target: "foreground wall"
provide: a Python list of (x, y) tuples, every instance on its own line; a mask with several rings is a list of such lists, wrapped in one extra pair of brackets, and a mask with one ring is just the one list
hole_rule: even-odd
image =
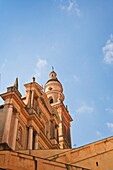
[(68, 164), (84, 167), (93, 170), (113, 170), (113, 137), (111, 137), (100, 141), (81, 147), (77, 149), (73, 149), (64, 153), (60, 154), (56, 156), (55, 155), (49, 159), (58, 161), (59, 162), (70, 163)]
[(72, 166), (64, 163), (60, 163), (44, 159), (43, 159), (36, 157), (23, 154), (10, 151), (0, 151), (0, 169), (15, 170), (83, 170), (83, 168)]
[[(56, 170), (88, 170), (86, 169), (95, 170), (113, 170), (113, 137), (112, 137), (99, 141), (93, 143), (76, 149), (63, 149), (39, 150), (32, 150), (14, 151), (16, 152), (8, 151), (0, 151), (0, 168), (1, 168), (9, 170)], [(80, 167), (84, 167), (85, 168), (80, 168)]]

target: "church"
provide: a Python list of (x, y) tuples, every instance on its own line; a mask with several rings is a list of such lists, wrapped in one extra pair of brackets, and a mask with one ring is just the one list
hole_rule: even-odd
[(31, 82), (24, 85), (26, 90), (25, 96), (22, 96), (18, 89), (18, 78), (16, 78), (13, 86), (8, 87), (6, 92), (1, 94), (0, 95), (4, 102), (0, 107), (0, 170), (52, 170), (113, 170), (112, 156), (113, 158), (113, 136), (78, 148), (72, 148), (71, 137), (71, 122), (73, 121), (67, 107), (64, 103), (64, 99), (63, 88), (61, 83), (58, 79), (56, 73), (53, 68), (49, 75), (49, 78), (44, 87), (42, 87), (35, 81), (35, 77), (33, 77)]

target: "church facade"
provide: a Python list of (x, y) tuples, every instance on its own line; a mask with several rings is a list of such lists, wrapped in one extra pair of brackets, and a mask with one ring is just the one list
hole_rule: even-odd
[(72, 119), (68, 111), (63, 102), (64, 98), (63, 89), (61, 84), (57, 78), (56, 73), (52, 69), (49, 79), (45, 85), (44, 89), (36, 82), (34, 76), (32, 82), (24, 85), (26, 89), (26, 93), (23, 98), (18, 89), (18, 80), (17, 78), (13, 86), (7, 88), (7, 92), (1, 95), (2, 99), (4, 100), (4, 104), (0, 106), (0, 143), (7, 143), (9, 147), (13, 150), (38, 149), (60, 149), (71, 148), (70, 124)]
[(33, 76), (32, 82), (25, 84), (26, 93), (23, 98), (21, 94), (18, 89), (18, 77), (13, 86), (7, 88), (6, 92), (0, 95), (4, 102), (0, 107), (0, 169), (5, 170), (44, 170), (89, 170), (87, 169), (96, 170), (112, 170), (113, 144), (113, 137), (107, 138), (79, 148), (72, 149), (71, 144), (71, 139), (70, 130), (72, 118), (67, 108), (64, 104), (64, 98), (63, 89), (62, 85), (58, 79), (56, 73), (53, 69), (50, 74), (47, 82), (43, 88), (36, 82)]

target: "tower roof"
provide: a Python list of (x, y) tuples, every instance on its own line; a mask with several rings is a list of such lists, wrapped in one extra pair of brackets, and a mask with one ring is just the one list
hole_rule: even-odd
[(55, 73), (53, 66), (52, 69), (52, 70), (49, 75), (49, 79), (46, 83), (46, 84), (51, 81), (56, 81), (60, 83), (61, 84), (57, 77), (56, 71)]

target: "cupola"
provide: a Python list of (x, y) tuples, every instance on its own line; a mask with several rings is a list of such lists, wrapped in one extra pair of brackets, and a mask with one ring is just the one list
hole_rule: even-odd
[(58, 81), (57, 75), (52, 66), (52, 70), (49, 75), (49, 78), (46, 84), (45, 83), (44, 92), (46, 93), (49, 100), (50, 104), (54, 104), (58, 102), (63, 102), (64, 98), (63, 89), (62, 85), (59, 80)]

